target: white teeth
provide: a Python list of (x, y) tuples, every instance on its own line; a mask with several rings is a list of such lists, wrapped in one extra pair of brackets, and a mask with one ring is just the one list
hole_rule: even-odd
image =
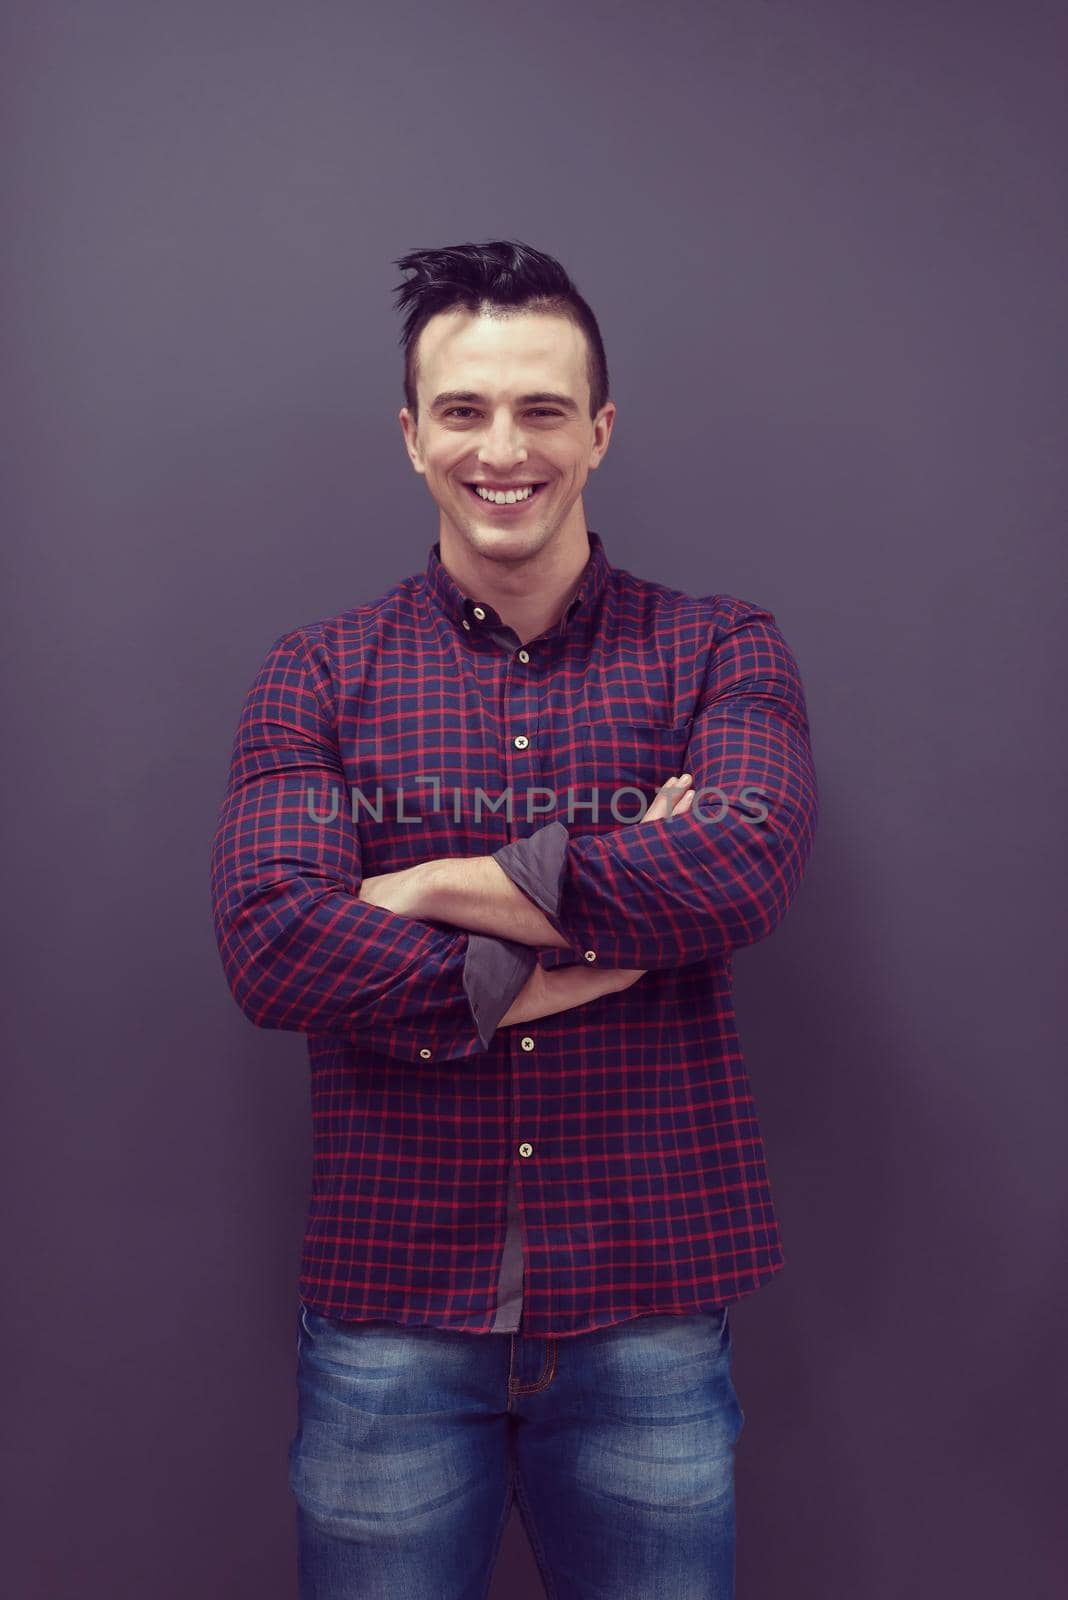
[(493, 491), (487, 490), (480, 486), (475, 486), (477, 495), (496, 504), (513, 504), (518, 501), (530, 498), (534, 491), (531, 487), (518, 491)]

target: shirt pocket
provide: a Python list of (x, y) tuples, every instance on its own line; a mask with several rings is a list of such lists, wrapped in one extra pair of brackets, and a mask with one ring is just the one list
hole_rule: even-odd
[[(574, 787), (574, 826), (581, 831), (587, 823), (591, 832), (639, 821), (658, 790), (669, 778), (682, 772), (690, 730), (689, 721), (673, 722), (663, 720), (623, 721), (606, 718), (588, 718), (573, 723), (574, 751), (569, 781)], [(595, 797), (597, 801), (596, 815), (589, 805)], [(561, 806), (566, 808), (567, 794), (561, 796)], [(567, 822), (566, 809), (560, 819)]]

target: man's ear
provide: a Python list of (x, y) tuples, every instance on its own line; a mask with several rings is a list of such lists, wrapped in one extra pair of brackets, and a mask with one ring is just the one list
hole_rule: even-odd
[(603, 460), (609, 444), (616, 413), (616, 407), (614, 402), (608, 401), (599, 413), (595, 423), (595, 434), (598, 429), (603, 429), (603, 438), (599, 447), (595, 444), (594, 448), (600, 450), (597, 459), (590, 462), (590, 470), (596, 470)]
[(406, 449), (414, 469), (421, 474), (425, 474), (425, 468), (418, 458), (418, 448), (416, 430), (417, 425), (412, 422), (411, 414), (406, 405), (399, 410), (398, 417)]

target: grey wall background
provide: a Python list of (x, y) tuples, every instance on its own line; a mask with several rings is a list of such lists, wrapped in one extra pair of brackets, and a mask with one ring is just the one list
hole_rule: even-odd
[[(5, 1043), (4, 1591), (19, 1600), (149, 1594), (157, 1600), (276, 1600), (295, 1595), (295, 1551), (285, 1456), (295, 1417), (293, 1304), (310, 1154), (304, 1038), (252, 1029), (227, 993), (210, 931), (208, 853), (237, 715), (261, 656), (281, 630), (370, 598), (424, 565), (438, 514), (402, 450), (394, 258), (412, 247), (515, 235), (560, 256), (600, 316), (619, 413), (610, 451), (584, 502), (614, 564), (693, 592), (724, 591), (771, 606), (800, 660), (824, 805), (810, 874), (783, 928), (737, 960), (739, 1014), (789, 1254), (788, 1270), (734, 1310), (736, 1382), (748, 1417), (738, 1454), (739, 1600), (1053, 1596), (1062, 1583), (1065, 1310), (1063, 935), (1065, 775), (1065, 11), (1054, 4), (760, 2), (451, 7), (13, 0), (3, 12), (8, 500), (4, 624), (9, 996)], [(525, 1535), (512, 1520), (492, 1594), (540, 1593)]]

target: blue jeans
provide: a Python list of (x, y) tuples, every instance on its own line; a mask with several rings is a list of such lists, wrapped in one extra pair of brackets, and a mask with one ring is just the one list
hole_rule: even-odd
[(289, 1486), (296, 1500), (301, 1600), (485, 1600), (514, 1493), (549, 1600), (733, 1600), (735, 1562), (734, 1447), (745, 1420), (731, 1378), (731, 1333), (727, 1307), (689, 1315), (649, 1315), (568, 1338), (499, 1334), (476, 1335), (384, 1322), (346, 1322), (322, 1316), (301, 1303), (298, 1315), (298, 1427), (289, 1449)]

